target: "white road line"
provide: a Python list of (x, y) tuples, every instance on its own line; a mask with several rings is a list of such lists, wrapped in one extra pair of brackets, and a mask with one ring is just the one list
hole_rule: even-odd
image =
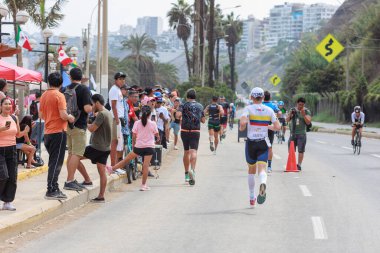
[(277, 160), (281, 160), (282, 159), (279, 155), (273, 154), (273, 157)]
[(344, 146), (341, 146), (341, 148), (349, 150), (352, 150), (352, 148)]
[(317, 217), (311, 217), (314, 232), (314, 236), (316, 240), (323, 240), (328, 239), (327, 233), (324, 225), (323, 220), (321, 217), (315, 216)]
[(299, 189), (300, 188), (302, 192), (305, 197), (311, 197), (312, 195), (310, 191), (309, 190), (306, 185), (299, 185)]
[(373, 157), (380, 158), (380, 155), (375, 154), (371, 154)]
[(327, 144), (327, 142), (321, 141), (315, 141), (318, 143), (323, 144)]

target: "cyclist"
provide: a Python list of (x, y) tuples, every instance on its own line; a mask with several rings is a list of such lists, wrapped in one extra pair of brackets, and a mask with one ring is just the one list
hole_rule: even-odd
[(222, 130), (220, 132), (220, 140), (224, 139), (226, 136), (226, 132), (228, 120), (229, 114), (229, 105), (226, 101), (225, 97), (221, 95), (219, 104), (222, 106), (224, 114), (223, 115), (221, 118), (221, 128)]
[(279, 117), (279, 121), (282, 125), (282, 141), (286, 142), (285, 141), (285, 136), (287, 123), (286, 122), (286, 115), (287, 111), (284, 106), (284, 102), (283, 101), (279, 101), (278, 104), (279, 110), (281, 111), (281, 115)]
[(266, 185), (267, 179), (266, 168), (268, 157), (268, 153), (270, 145), (268, 138), (268, 129), (275, 131), (280, 130), (280, 125), (273, 110), (270, 108), (262, 104), (264, 96), (264, 92), (261, 88), (257, 87), (251, 91), (251, 97), (253, 104), (246, 107), (240, 120), (240, 131), (244, 131), (248, 124), (247, 140), (245, 150), (246, 159), (249, 168), (248, 175), (248, 182), (250, 194), (250, 206), (255, 207), (256, 198), (254, 190), (255, 186), (255, 175), (258, 170), (260, 184), (259, 191), (259, 195), (257, 198), (257, 204), (263, 204), (266, 199)]
[[(269, 91), (265, 91), (264, 94), (264, 101), (262, 104), (272, 109), (278, 118), (281, 114), (281, 113), (278, 107), (274, 103), (270, 102), (271, 97), (271, 93)], [(272, 147), (274, 139), (274, 131), (273, 131), (269, 129), (268, 131), (268, 135), (270, 143), (268, 161), (268, 173), (271, 173), (272, 171), (272, 164), (273, 152)]]
[(221, 116), (224, 114), (222, 106), (217, 103), (218, 102), (218, 98), (217, 96), (213, 96), (211, 104), (207, 106), (204, 112), (204, 114), (209, 116), (208, 126), (209, 134), (210, 146), (210, 150), (216, 154), (216, 152), (219, 140), (219, 133), (221, 129)]
[[(362, 129), (364, 125), (365, 119), (365, 114), (361, 111), (361, 107), (359, 106), (355, 106), (354, 109), (354, 111), (351, 116), (352, 122), (352, 136), (351, 145), (355, 145), (354, 140), (356, 132), (356, 129), (359, 128), (360, 136), (362, 135)], [(357, 143), (358, 146), (361, 146), (361, 141), (358, 142), (360, 143)]]
[(230, 118), (229, 116), (230, 124), (230, 129), (232, 130), (234, 122), (236, 111), (236, 107), (235, 109), (234, 103), (230, 103)]

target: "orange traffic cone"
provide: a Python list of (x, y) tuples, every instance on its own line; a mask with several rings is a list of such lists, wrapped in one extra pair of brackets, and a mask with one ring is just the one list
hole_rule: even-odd
[(294, 141), (291, 141), (289, 151), (287, 164), (285, 172), (299, 172), (298, 168), (297, 170), (296, 157), (294, 143)]

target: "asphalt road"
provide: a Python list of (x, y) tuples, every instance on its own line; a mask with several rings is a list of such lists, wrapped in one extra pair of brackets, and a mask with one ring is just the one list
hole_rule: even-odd
[(363, 139), (363, 147), (361, 156), (352, 155), (349, 136), (313, 133), (308, 136), (307, 150), (302, 173), (283, 173), (287, 157), (287, 149), (285, 144), (274, 146), (275, 156), (273, 163), (274, 171), (268, 179), (267, 203), (250, 210), (244, 154), (244, 142), (237, 143), (236, 129), (230, 132), (215, 157), (208, 149), (207, 133), (203, 130), (199, 154), (196, 185), (192, 188), (184, 184), (181, 151), (170, 153), (171, 163), (161, 170), (159, 180), (149, 180), (152, 190), (148, 192), (138, 192), (138, 183), (133, 190), (114, 200), (105, 204), (98, 209), (26, 245), (17, 252), (33, 253), (54, 252), (166, 252), (329, 252), (380, 252), (380, 186), (380, 146), (378, 140)]

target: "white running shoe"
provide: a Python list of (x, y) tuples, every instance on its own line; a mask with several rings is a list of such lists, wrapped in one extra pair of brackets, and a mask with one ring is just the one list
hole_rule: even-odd
[(149, 187), (145, 184), (146, 185), (142, 185), (140, 189), (140, 191), (149, 191), (152, 189)]
[(16, 211), (16, 209), (11, 202), (4, 202), (2, 210), (15, 211)]
[(121, 169), (116, 169), (115, 172), (117, 175), (125, 175), (126, 173), (126, 171)]

